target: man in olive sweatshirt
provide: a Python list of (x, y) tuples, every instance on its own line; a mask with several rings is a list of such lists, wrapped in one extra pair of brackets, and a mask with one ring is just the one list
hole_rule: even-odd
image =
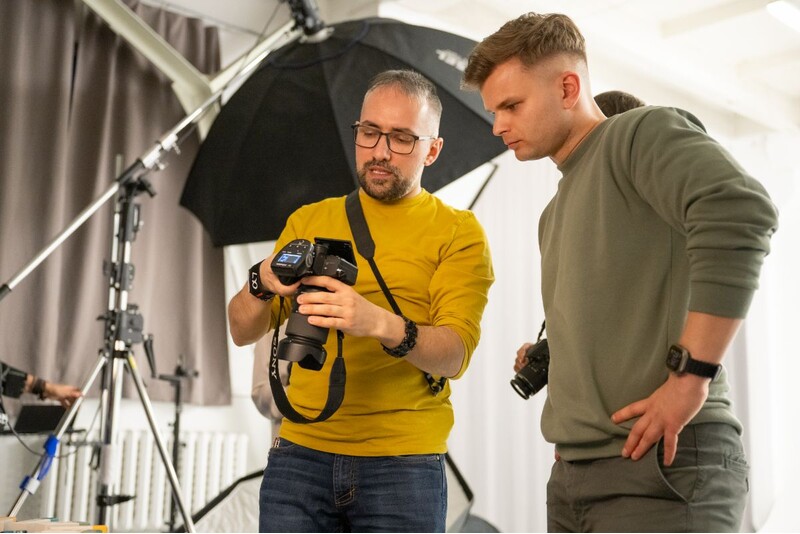
[[(539, 231), (543, 295), (550, 351), (549, 386), (541, 424), (545, 439), (556, 444), (557, 459), (547, 487), (548, 531), (739, 531), (748, 487), (748, 469), (740, 437), (743, 428), (731, 410), (726, 374), (720, 362), (748, 309), (778, 216), (764, 188), (741, 168), (692, 115), (676, 109), (646, 106), (607, 119), (592, 99), (583, 36), (568, 16), (529, 13), (509, 22), (474, 48), (465, 73), (464, 86), (479, 89), (486, 108), (495, 115), (494, 130), (521, 161), (551, 157), (563, 174), (556, 194), (541, 216)], [(515, 370), (525, 364), (525, 345), (518, 351)]]

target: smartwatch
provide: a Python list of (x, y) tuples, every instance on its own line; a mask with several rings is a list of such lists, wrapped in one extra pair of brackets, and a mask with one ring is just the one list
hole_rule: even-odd
[(260, 275), (260, 267), (264, 260), (261, 261), (251, 267), (249, 271), (248, 287), (251, 295), (263, 301), (269, 301), (276, 295), (264, 287), (261, 282)]
[(721, 372), (722, 368), (722, 364), (714, 364), (697, 360), (692, 358), (690, 352), (685, 348), (676, 344), (670, 347), (666, 360), (666, 364), (667, 368), (679, 375), (686, 373), (692, 374), (713, 380), (717, 378)]

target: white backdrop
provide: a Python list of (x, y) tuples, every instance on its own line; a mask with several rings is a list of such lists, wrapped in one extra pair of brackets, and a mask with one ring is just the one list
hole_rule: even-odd
[(513, 362), (517, 348), (525, 341), (534, 341), (544, 317), (539, 288), (540, 276), (537, 231), (539, 214), (555, 192), (560, 174), (549, 160), (523, 164), (516, 161), (511, 152), (497, 158), (498, 170), (473, 210), (483, 225), (490, 243), (496, 278), (482, 322), (482, 337), (468, 371), (462, 379), (451, 384), (456, 422), (448, 444), (451, 453), (476, 495), (474, 512), (504, 531), (545, 531), (545, 485), (553, 457), (553, 447), (544, 441), (539, 430), (539, 420), (546, 390), (525, 401), (514, 392), (509, 383), (514, 374)]

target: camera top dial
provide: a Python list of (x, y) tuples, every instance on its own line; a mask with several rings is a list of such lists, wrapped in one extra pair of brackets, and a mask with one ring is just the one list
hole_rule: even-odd
[(287, 285), (292, 284), (311, 271), (314, 259), (314, 246), (310, 241), (303, 239), (297, 239), (285, 245), (272, 261), (271, 268), (282, 284)]

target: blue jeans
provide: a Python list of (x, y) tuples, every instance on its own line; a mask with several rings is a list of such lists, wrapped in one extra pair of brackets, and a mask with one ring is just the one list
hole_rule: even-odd
[(316, 451), (280, 438), (278, 446), (271, 448), (260, 491), (259, 532), (445, 532), (447, 500), (447, 486), (443, 454), (370, 457), (341, 455)]

